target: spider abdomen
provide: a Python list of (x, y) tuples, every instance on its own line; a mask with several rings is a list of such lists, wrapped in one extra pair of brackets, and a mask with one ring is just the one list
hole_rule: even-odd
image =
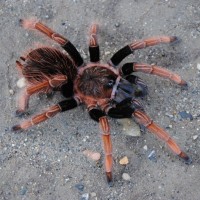
[(29, 83), (35, 84), (45, 80), (50, 79), (54, 76), (57, 75), (66, 75), (68, 79), (73, 81), (75, 78), (77, 74), (77, 69), (74, 63), (69, 56), (54, 48), (46, 47), (43, 47), (32, 50), (26, 57), (23, 65), (22, 72), (23, 75)]

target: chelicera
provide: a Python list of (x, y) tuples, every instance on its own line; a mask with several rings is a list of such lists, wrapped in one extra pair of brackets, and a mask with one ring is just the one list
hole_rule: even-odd
[(145, 112), (137, 97), (141, 97), (147, 95), (147, 87), (143, 80), (132, 73), (137, 72), (142, 72), (157, 75), (170, 80), (183, 87), (185, 87), (187, 84), (180, 76), (162, 67), (132, 62), (119, 66), (121, 61), (127, 56), (136, 50), (162, 43), (170, 43), (176, 40), (176, 37), (172, 37), (164, 36), (154, 37), (139, 41), (135, 41), (116, 52), (106, 64), (102, 64), (100, 60), (99, 45), (97, 39), (97, 25), (93, 24), (90, 29), (89, 38), (89, 45), (90, 63), (86, 64), (83, 60), (80, 54), (75, 47), (70, 41), (40, 22), (35, 20), (20, 20), (21, 24), (25, 28), (37, 30), (44, 34), (56, 42), (60, 44), (63, 49), (68, 53), (66, 55), (59, 50), (51, 47), (43, 47), (37, 48), (31, 51), (25, 56), (20, 57), (21, 61), (16, 61), (18, 70), (25, 79), (27, 83), (20, 96), (18, 108), (16, 112), (16, 116), (21, 116), (27, 111), (30, 96), (37, 93), (48, 93), (52, 91), (60, 91), (66, 99), (52, 106), (45, 111), (12, 127), (12, 131), (24, 130), (44, 121), (54, 116), (59, 113), (75, 108), (81, 104), (85, 104), (91, 118), (99, 123), (101, 132), (105, 157), (105, 169), (108, 182), (111, 186), (113, 181), (112, 174), (112, 148), (110, 132), (110, 128), (107, 116), (114, 118), (129, 118), (133, 117), (139, 124), (144, 126), (151, 132), (164, 141), (173, 152), (189, 164), (191, 161), (187, 154), (181, 150), (174, 140), (170, 137), (168, 133), (157, 125)]

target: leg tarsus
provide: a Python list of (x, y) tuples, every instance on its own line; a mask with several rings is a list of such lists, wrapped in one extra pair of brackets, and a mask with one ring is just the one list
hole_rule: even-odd
[(22, 131), (23, 130), (20, 125), (14, 125), (11, 129), (11, 131), (15, 132), (20, 131)]
[(26, 114), (25, 110), (19, 109), (17, 111), (16, 109), (15, 116), (20, 118), (24, 116), (25, 114), (26, 116)]
[(186, 153), (182, 152), (181, 153), (179, 156), (180, 158), (184, 160), (185, 164), (189, 165), (192, 164), (192, 160)]
[(109, 187), (113, 187), (113, 181), (112, 172), (106, 172), (107, 184), (108, 182)]

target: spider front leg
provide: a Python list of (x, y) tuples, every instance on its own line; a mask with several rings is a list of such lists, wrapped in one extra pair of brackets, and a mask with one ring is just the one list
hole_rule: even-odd
[(12, 127), (12, 130), (15, 131), (24, 130), (29, 128), (34, 125), (38, 124), (54, 116), (60, 112), (63, 112), (74, 108), (78, 106), (79, 102), (77, 99), (73, 98), (74, 99), (66, 100), (62, 101), (58, 103), (58, 104), (51, 107), (44, 112), (33, 117), (33, 118), (26, 120), (19, 124)]
[(93, 24), (90, 28), (89, 41), (89, 45), (90, 61), (93, 62), (99, 62), (100, 58), (99, 45), (97, 39), (97, 32), (98, 26), (97, 24)]
[(36, 93), (42, 92), (46, 93), (54, 88), (56, 88), (63, 84), (66, 80), (67, 82), (67, 77), (64, 75), (55, 75), (50, 79), (48, 79), (40, 83), (34, 84), (36, 85), (29, 86), (24, 89), (23, 90), (20, 96), (18, 104), (18, 108), (16, 112), (16, 116), (21, 116), (25, 113), (28, 108), (30, 96)]
[(133, 116), (138, 123), (146, 127), (147, 129), (158, 137), (165, 142), (172, 151), (177, 155), (184, 160), (186, 164), (191, 164), (192, 161), (186, 153), (182, 151), (175, 141), (174, 141), (166, 131), (161, 128), (155, 123), (150, 118), (150, 117), (143, 112), (138, 110), (136, 110), (133, 112)]
[(82, 58), (80, 54), (75, 47), (70, 41), (54, 31), (39, 21), (32, 19), (21, 20), (23, 19), (20, 20), (21, 25), (25, 28), (37, 30), (49, 37), (51, 39), (55, 41), (61, 45), (63, 49), (65, 49), (74, 61), (78, 67), (82, 66), (84, 63)]
[(146, 39), (139, 41), (132, 42), (131, 44), (127, 45), (115, 53), (112, 57), (108, 63), (112, 66), (114, 67), (118, 65), (123, 59), (135, 51), (135, 50), (145, 48), (147, 47), (156, 45), (162, 43), (168, 43), (173, 42), (178, 38), (171, 36), (173, 37), (165, 36), (157, 36), (159, 37), (154, 37)]
[(99, 122), (100, 126), (103, 144), (104, 149), (105, 161), (105, 169), (106, 173), (107, 181), (110, 187), (113, 186), (112, 169), (113, 158), (112, 157), (112, 145), (110, 133), (110, 128), (108, 120), (104, 113), (101, 110), (94, 108), (90, 110), (89, 113), (92, 119), (98, 122)]
[(128, 63), (124, 64), (121, 68), (121, 72), (123, 75), (127, 75), (132, 73), (133, 72), (141, 72), (156, 75), (170, 80), (181, 86), (187, 86), (187, 85), (186, 81), (181, 78), (178, 74), (171, 72), (171, 71), (159, 66), (146, 64), (134, 63), (134, 62), (132, 63)]

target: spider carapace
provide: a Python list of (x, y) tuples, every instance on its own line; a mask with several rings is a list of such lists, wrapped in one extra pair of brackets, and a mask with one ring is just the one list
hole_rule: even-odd
[(17, 67), (20, 73), (26, 79), (26, 85), (19, 99), (18, 108), (16, 112), (16, 116), (21, 116), (27, 111), (30, 96), (36, 93), (48, 93), (52, 91), (60, 91), (66, 99), (52, 106), (42, 113), (24, 121), (19, 124), (12, 127), (12, 131), (24, 130), (44, 121), (54, 116), (58, 113), (72, 109), (81, 104), (85, 104), (92, 119), (99, 123), (101, 132), (105, 157), (105, 168), (107, 180), (110, 186), (113, 182), (112, 173), (112, 146), (110, 132), (110, 128), (107, 116), (115, 118), (129, 118), (133, 117), (139, 124), (144, 126), (151, 132), (164, 141), (173, 152), (190, 165), (191, 159), (180, 148), (167, 132), (158, 126), (144, 111), (142, 104), (138, 101), (138, 97), (146, 96), (147, 92), (147, 87), (143, 80), (136, 76), (133, 72), (142, 72), (157, 75), (169, 79), (179, 85), (184, 87), (188, 85), (180, 76), (168, 70), (158, 66), (133, 62), (119, 66), (122, 60), (136, 50), (162, 43), (170, 43), (176, 40), (176, 37), (161, 36), (133, 42), (117, 51), (106, 64), (101, 64), (100, 60), (99, 45), (97, 39), (97, 25), (93, 24), (90, 29), (89, 36), (89, 44), (90, 64), (85, 64), (80, 54), (75, 47), (70, 41), (37, 20), (30, 20), (20, 20), (21, 25), (25, 28), (37, 30), (44, 34), (56, 42), (60, 44), (63, 49), (68, 53), (66, 55), (59, 50), (51, 47), (40, 47), (30, 51), (27, 55), (20, 57), (21, 61), (16, 61)]

